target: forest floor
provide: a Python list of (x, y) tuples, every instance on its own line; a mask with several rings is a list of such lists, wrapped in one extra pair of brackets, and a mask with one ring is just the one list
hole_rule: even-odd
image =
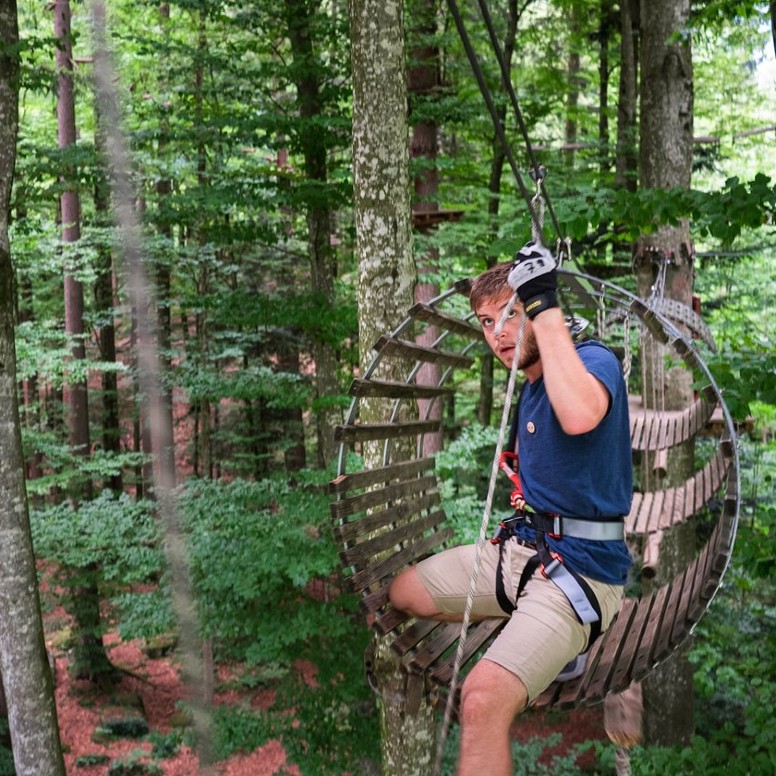
[[(67, 773), (73, 776), (94, 776), (147, 773), (159, 776), (196, 776), (201, 773), (195, 753), (179, 740), (188, 721), (181, 709), (184, 689), (176, 663), (171, 655), (149, 656), (138, 642), (121, 643), (114, 633), (104, 638), (111, 662), (125, 674), (111, 695), (97, 693), (89, 683), (76, 681), (70, 677), (68, 652), (59, 643), (68, 629), (62, 629), (61, 610), (45, 615), (48, 648), (56, 666), (56, 702)], [(529, 712), (518, 718), (513, 729), (514, 739), (526, 744), (537, 739), (547, 741), (553, 734), (558, 739), (555, 745), (541, 747), (539, 758), (546, 765), (556, 755), (564, 756), (578, 743), (590, 740), (605, 740), (602, 708), (568, 711)], [(208, 772), (220, 776), (301, 776), (305, 769), (288, 762), (281, 740), (271, 740), (251, 752), (235, 754)], [(230, 669), (221, 667), (216, 678), (215, 704), (242, 704), (257, 710), (271, 708), (276, 701), (275, 692), (268, 688), (222, 689), (230, 686)], [(139, 738), (110, 735), (105, 730), (119, 719), (129, 729), (140, 720)], [(300, 663), (297, 667), (314, 693), (314, 667)], [(593, 766), (594, 754), (591, 750), (576, 760), (580, 766)], [(150, 765), (149, 771), (139, 769), (140, 762)], [(536, 750), (528, 746), (526, 753)]]

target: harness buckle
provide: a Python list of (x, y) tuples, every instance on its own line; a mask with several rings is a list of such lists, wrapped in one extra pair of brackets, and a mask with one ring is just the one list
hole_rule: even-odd
[(490, 539), (491, 544), (497, 545), (511, 538), (514, 534), (514, 530), (508, 521), (500, 521), (493, 535)]
[(553, 573), (563, 562), (561, 555), (551, 550), (550, 554), (553, 559), (548, 565), (542, 564), (541, 569), (541, 573), (545, 578), (550, 579)]
[(548, 535), (552, 538), (556, 539), (560, 539), (563, 537), (562, 526), (562, 519), (560, 515), (556, 514), (551, 514), (547, 516), (552, 517), (553, 525), (552, 531), (548, 532)]

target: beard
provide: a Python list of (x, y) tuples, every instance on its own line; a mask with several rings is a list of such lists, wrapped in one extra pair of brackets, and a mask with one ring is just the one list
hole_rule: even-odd
[(518, 364), (518, 369), (523, 370), (532, 366), (537, 363), (540, 357), (539, 349), (534, 335), (532, 333), (525, 337), (521, 349)]

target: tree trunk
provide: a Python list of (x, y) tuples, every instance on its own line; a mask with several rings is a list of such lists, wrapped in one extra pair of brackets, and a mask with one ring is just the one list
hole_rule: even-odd
[[(394, 328), (412, 303), (415, 280), (410, 215), (405, 71), (404, 61), (403, 4), (378, 0), (350, 0), (350, 22), (353, 83), (353, 156), (356, 238), (359, 263), (358, 290), (360, 363), (365, 366), (371, 361), (373, 344), (380, 335)], [(382, 773), (386, 776), (430, 773), (435, 737), (435, 714), (424, 697), (414, 714), (409, 713), (405, 703), (396, 699), (406, 693), (406, 676), (397, 657), (383, 641), (375, 645), (375, 673), (379, 691), (384, 699), (380, 704), (382, 740)], [(386, 419), (377, 417), (373, 402), (361, 404), (361, 416), (364, 423)], [(377, 449), (369, 447), (364, 452), (370, 466), (379, 458)], [(380, 377), (402, 379), (401, 375), (391, 375), (387, 368)]]
[[(689, 39), (681, 33), (689, 23), (690, 0), (654, 0), (641, 6), (642, 56), (640, 175), (641, 185), (646, 188), (690, 187), (692, 166), (693, 108), (693, 75)], [(694, 731), (693, 673), (684, 649), (680, 650), (644, 682), (644, 744), (687, 744)], [(694, 253), (687, 222), (674, 226), (662, 227), (653, 235), (642, 238), (637, 246), (634, 264), (639, 295), (647, 298), (664, 272), (666, 297), (691, 305)], [(682, 367), (663, 369), (665, 349), (654, 342), (645, 342), (642, 359), (645, 363), (644, 400), (657, 411), (683, 409), (693, 400), (691, 373)], [(693, 523), (689, 521), (666, 532), (661, 543), (655, 585), (662, 585), (688, 566), (694, 555)], [(644, 479), (652, 489), (663, 488), (685, 481), (693, 472), (693, 441), (669, 450), (664, 472), (656, 466), (654, 456), (645, 455)]]
[(582, 12), (580, 0), (572, 0), (569, 18), (569, 50), (567, 60), (567, 78), (566, 115), (564, 135), (566, 148), (565, 155), (565, 168), (570, 172), (574, 166), (576, 152), (574, 147), (577, 141), (577, 117), (579, 98), (581, 86), (580, 81), (581, 64), (579, 51), (582, 21)]
[[(412, 52), (413, 65), (408, 71), (408, 92), (416, 98), (431, 98), (440, 85), (439, 60), (439, 51), (433, 39), (437, 31), (437, 0), (418, 0), (414, 6), (415, 27), (414, 35), (422, 39)], [(411, 209), (416, 213), (432, 213), (439, 210), (437, 199), (439, 177), (436, 165), (438, 146), (438, 127), (435, 120), (419, 120), (413, 127), (410, 149), (411, 156), (423, 160), (422, 170), (415, 175), (414, 186), (416, 197)], [(415, 286), (415, 302), (428, 302), (439, 294), (439, 286), (428, 277), (424, 277)], [(439, 398), (433, 400), (417, 399), (420, 418), (441, 419), (442, 406)], [(426, 363), (421, 366), (417, 381), (428, 384), (439, 384), (442, 371), (439, 363)], [(436, 272), (439, 256), (438, 248), (430, 247), (422, 259), (418, 272), (422, 276), (429, 276)], [(443, 441), (441, 432), (425, 435), (423, 442), (425, 455), (433, 455), (442, 449)], [(415, 339), (418, 345), (431, 347), (439, 335), (434, 325), (428, 327)]]
[[(102, 682), (111, 680), (112, 668), (103, 645), (99, 606), (99, 569), (92, 564), (89, 568), (74, 570), (79, 579), (74, 580), (75, 587), (71, 600), (71, 608), (77, 624), (73, 664), (74, 675)], [(54, 29), (57, 40), (56, 61), (58, 76), (57, 119), (59, 148), (63, 149), (76, 145), (76, 134), (71, 32), (69, 0), (56, 0), (54, 8)], [(85, 378), (76, 380), (69, 376), (65, 380), (65, 400), (71, 452), (76, 456), (89, 457), (90, 448), (87, 384)], [(65, 317), (65, 330), (71, 344), (71, 359), (78, 361), (85, 361), (85, 350), (83, 316), (84, 310), (83, 284), (77, 279), (74, 268), (66, 265), (64, 279)], [(76, 244), (80, 238), (80, 202), (77, 190), (66, 185), (60, 199), (62, 230), (61, 239), (64, 244)], [(92, 496), (91, 479), (77, 477), (71, 490), (71, 496), (76, 505)]]
[[(313, 13), (309, 0), (285, 0), (286, 22), (295, 64), (294, 72), (300, 118), (300, 137), (304, 158), (306, 179), (324, 185), (328, 177), (326, 144), (324, 135), (311, 119), (321, 115), (324, 108), (313, 45)], [(332, 402), (339, 392), (337, 375), (338, 365), (335, 346), (316, 337), (313, 341), (313, 357), (315, 364), (315, 412), (318, 464), (321, 468), (334, 460), (337, 448), (334, 439), (333, 428), (341, 419), (341, 412)], [(335, 304), (334, 281), (336, 274), (336, 264), (332, 241), (332, 218), (331, 207), (319, 188), (307, 204), (308, 250), (311, 264), (312, 292), (323, 309), (329, 309)]]
[(615, 185), (633, 192), (637, 190), (638, 172), (638, 160), (636, 150), (637, 82), (638, 62), (637, 49), (638, 13), (634, 14), (634, 7), (638, 4), (633, 0), (621, 0), (620, 6), (621, 26), (620, 77), (619, 85), (617, 139), (615, 173)]
[[(499, 215), (501, 200), (501, 182), (506, 156), (504, 148), (500, 140), (494, 136), (491, 146), (492, 150), (488, 188), (490, 195), (488, 205), (490, 242), (497, 239), (500, 230)], [(490, 426), (493, 403), (494, 371), (495, 360), (492, 352), (488, 348), (481, 358), (480, 389), (476, 412), (479, 423), (483, 426)], [(518, 23), (520, 17), (517, 6), (517, 0), (508, 0), (507, 21), (503, 49), (503, 56), (507, 72), (511, 72), (511, 65), (515, 47)], [(497, 107), (499, 118), (503, 125), (506, 118), (506, 104), (501, 100)], [(495, 264), (495, 257), (489, 255), (485, 257), (488, 268)]]
[(11, 190), (15, 163), (18, 122), (18, 28), (16, 0), (0, 0), (0, 531), (3, 537), (3, 550), (0, 557), (0, 671), (5, 693), (15, 769), (18, 774), (40, 774), (44, 776), (64, 776), (65, 770), (59, 737), (52, 676), (47, 660), (26, 496), (17, 389), (14, 332), (14, 277), (8, 235)]
[[(108, 247), (101, 247), (98, 259), (98, 273), (94, 287), (95, 306), (100, 322), (98, 332), (98, 339), (101, 362), (115, 365), (117, 358), (114, 316), (114, 278), (112, 250)], [(117, 456), (120, 454), (121, 431), (119, 417), (118, 386), (117, 372), (103, 369), (100, 374), (102, 385), (102, 445), (104, 450)], [(108, 182), (104, 175), (98, 172), (94, 194), (95, 210), (106, 226), (109, 220), (109, 195)], [(121, 471), (109, 477), (105, 483), (114, 493), (121, 493), (123, 488)], [(100, 156), (104, 151), (103, 135), (98, 129), (95, 134), (95, 145)], [(99, 128), (99, 116), (96, 124)]]

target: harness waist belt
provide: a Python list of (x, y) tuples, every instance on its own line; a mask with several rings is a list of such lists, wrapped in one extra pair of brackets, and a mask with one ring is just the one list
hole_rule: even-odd
[(588, 520), (548, 514), (526, 513), (523, 518), (527, 525), (535, 529), (556, 537), (566, 536), (596, 541), (622, 540), (625, 536), (624, 521), (622, 517), (606, 520)]

